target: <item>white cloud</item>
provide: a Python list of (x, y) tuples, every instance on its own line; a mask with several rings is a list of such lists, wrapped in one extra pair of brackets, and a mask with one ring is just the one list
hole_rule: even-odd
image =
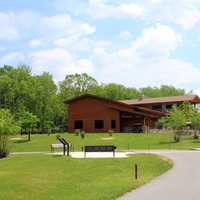
[(93, 66), (91, 62), (89, 60), (85, 59), (79, 59), (74, 56), (67, 51), (67, 50), (60, 48), (55, 48), (53, 49), (48, 49), (34, 52), (29, 55), (31, 59), (31, 61), (34, 73), (39, 74), (43, 72), (43, 71), (47, 71), (54, 75), (55, 80), (59, 81), (63, 79), (64, 79), (65, 75), (69, 73), (80, 73), (85, 72), (90, 74), (93, 70)]
[(37, 48), (43, 45), (43, 42), (39, 39), (33, 39), (27, 44), (32, 48)]
[(144, 14), (146, 19), (155, 21), (156, 20), (162, 22), (167, 22), (174, 23), (178, 25), (179, 25), (185, 29), (187, 29), (191, 28), (195, 25), (200, 21), (200, 1), (198, 0), (175, 0), (177, 1), (171, 0), (145, 0), (139, 2), (143, 5), (144, 5), (145, 9), (145, 13)]
[(25, 55), (21, 52), (10, 52), (12, 53), (8, 53), (2, 56), (0, 60), (0, 64), (1, 66), (5, 64), (6, 65), (14, 65), (12, 64), (16, 65), (24, 63), (25, 59)]
[(65, 14), (61, 14), (63, 15), (58, 15), (47, 17), (45, 17), (41, 18), (40, 23), (40, 30), (42, 43), (51, 44), (55, 45), (57, 47), (64, 47), (74, 51), (76, 50), (79, 51), (83, 51), (83, 50), (87, 51), (90, 47), (90, 40), (87, 38), (91, 35), (94, 34), (96, 30), (95, 26), (93, 26), (89, 24), (82, 21), (79, 21), (72, 19), (69, 15)]
[[(193, 27), (200, 21), (200, 0), (175, 0), (177, 1), (171, 0), (136, 0), (132, 1), (130, 0), (124, 1), (120, 1), (124, 3), (119, 3), (119, 1), (113, 1), (103, 0), (92, 0), (86, 1), (76, 0), (70, 8), (78, 15), (88, 15), (93, 18), (99, 18), (97, 19), (108, 18), (119, 19), (123, 18), (130, 19), (138, 19), (155, 22), (166, 23), (171, 23), (179, 25), (185, 29), (189, 29)], [(63, 9), (68, 8), (67, 11), (69, 11), (68, 5), (69, 3), (63, 0), (56, 0), (56, 7), (62, 7)]]
[(175, 50), (178, 47), (182, 40), (180, 35), (175, 32), (172, 28), (166, 25), (156, 24), (156, 26), (154, 27), (147, 28), (142, 31), (142, 35), (135, 41), (133, 43), (132, 48), (136, 50), (137, 52), (138, 53), (145, 57), (169, 56), (171, 52)]
[(0, 12), (0, 25), (1, 29), (0, 34), (0, 40), (8, 41), (12, 40), (16, 40), (20, 39), (26, 34), (30, 34), (30, 29), (36, 28), (35, 24), (36, 25), (38, 20), (38, 16), (35, 14), (31, 12), (27, 11), (24, 11), (19, 13), (11, 12)]
[(134, 3), (123, 3), (118, 5), (110, 4), (109, 4), (102, 0), (90, 0), (89, 3), (89, 8), (87, 9), (87, 13), (93, 17), (96, 18), (132, 18), (141, 17), (144, 11), (144, 7)]
[(148, 28), (142, 31), (141, 36), (136, 39), (128, 48), (120, 49), (113, 52), (109, 52), (109, 50), (104, 48), (98, 48), (94, 49), (92, 56), (92, 61), (94, 66), (99, 66), (96, 68), (98, 79), (105, 82), (119, 82), (126, 85), (139, 87), (144, 86), (157, 86), (163, 84), (171, 84), (176, 86), (189, 88), (194, 84), (200, 82), (198, 77), (200, 77), (200, 69), (196, 68), (190, 63), (171, 56), (176, 49), (181, 43), (181, 39), (179, 35), (175, 32), (169, 26), (157, 24), (156, 26)]
[(121, 38), (123, 40), (129, 40), (132, 36), (131, 32), (127, 31), (129, 30), (124, 30), (125, 31), (121, 31), (119, 34), (119, 38)]
[(78, 37), (80, 36), (93, 34), (96, 30), (97, 29), (93, 26), (87, 23), (82, 22), (74, 20), (68, 15), (66, 14), (60, 14), (62, 15), (58, 15), (47, 17), (45, 17), (41, 18), (40, 23), (40, 29), (42, 34), (55, 37), (60, 37), (72, 35), (76, 35)]
[(19, 38), (19, 34), (15, 23), (16, 19), (15, 19), (16, 17), (14, 13), (10, 12), (0, 12), (0, 25), (1, 29), (0, 34), (0, 40), (6, 40), (17, 39)]

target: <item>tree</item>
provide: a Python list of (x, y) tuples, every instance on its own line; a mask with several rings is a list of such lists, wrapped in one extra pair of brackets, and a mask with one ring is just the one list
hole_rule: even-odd
[(186, 125), (187, 120), (185, 114), (184, 116), (184, 112), (180, 109), (175, 106), (174, 105), (172, 109), (167, 117), (162, 119), (164, 121), (162, 121), (165, 125), (167, 127), (173, 129), (174, 133), (174, 140), (177, 142), (179, 142), (181, 136), (181, 132), (182, 128), (184, 128)]
[(85, 73), (81, 74), (73, 74), (67, 75), (63, 81), (59, 83), (60, 93), (63, 99), (64, 100), (78, 96), (83, 95), (81, 94), (89, 93), (90, 90), (95, 87), (98, 86), (98, 82), (92, 77), (88, 75)]
[(141, 88), (140, 90), (141, 94), (142, 94), (147, 97), (157, 97), (174, 96), (178, 96), (183, 95), (185, 94), (185, 90), (177, 88), (173, 87), (175, 86), (162, 85), (159, 89), (159, 87), (149, 87)]
[(8, 136), (14, 134), (19, 133), (17, 132), (21, 129), (20, 128), (14, 119), (13, 115), (12, 115), (8, 109), (0, 109), (0, 158), (5, 157), (8, 155), (9, 151), (7, 143), (8, 143)]
[(58, 113), (57, 108), (58, 110), (58, 105), (57, 87), (52, 77), (49, 73), (43, 73), (42, 75), (36, 76), (34, 77), (33, 90), (32, 98), (34, 103), (30, 112), (38, 116), (39, 120), (39, 125), (41, 132), (45, 131), (45, 125), (47, 121), (51, 121), (54, 123), (56, 119), (56, 114)]
[(23, 110), (26, 108), (29, 110), (32, 104), (31, 97), (32, 92), (33, 94), (32, 88), (33, 84), (32, 83), (33, 77), (32, 79), (31, 71), (29, 67), (24, 65), (21, 65), (16, 68), (12, 68), (11, 66), (4, 66), (0, 71), (0, 102), (1, 107), (10, 109), (11, 112), (15, 114), (17, 118), (20, 114), (21, 110)]
[(28, 141), (32, 140), (31, 139), (31, 137), (30, 136), (33, 131), (33, 128), (37, 127), (37, 125), (39, 121), (38, 117), (37, 116), (32, 114), (33, 113), (25, 112), (24, 112), (20, 118), (21, 128), (24, 129), (25, 129), (26, 134), (28, 130)]
[(190, 105), (192, 104), (188, 102), (184, 102), (179, 106), (179, 110), (181, 110), (185, 116), (188, 123), (189, 121), (190, 123), (192, 116), (193, 118), (193, 114), (196, 112), (198, 112), (194, 106), (192, 105)]
[(199, 137), (200, 123), (200, 113), (196, 110), (195, 109), (191, 118), (191, 125), (194, 130), (194, 139), (198, 139)]
[(135, 99), (139, 97), (140, 95), (139, 91), (137, 89), (133, 88), (128, 88), (120, 84), (112, 83), (110, 83), (108, 84), (103, 85), (103, 92), (104, 90), (103, 96), (107, 98), (109, 98), (113, 100), (132, 99)]

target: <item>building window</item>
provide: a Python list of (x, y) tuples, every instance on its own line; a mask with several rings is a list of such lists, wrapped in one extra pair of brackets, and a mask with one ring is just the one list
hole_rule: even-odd
[(153, 110), (162, 111), (162, 105), (153, 105), (152, 108)]
[(83, 129), (83, 120), (75, 120), (74, 124), (74, 128), (77, 129)]
[(114, 129), (116, 128), (116, 120), (112, 120), (111, 123), (111, 128)]
[(172, 108), (172, 104), (168, 104), (167, 106), (166, 104), (166, 109), (169, 110), (173, 109)]
[(104, 127), (104, 121), (102, 120), (95, 120), (95, 129), (103, 129)]

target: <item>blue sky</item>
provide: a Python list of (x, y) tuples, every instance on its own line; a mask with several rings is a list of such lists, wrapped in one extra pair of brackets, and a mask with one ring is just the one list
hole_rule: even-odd
[(57, 82), (63, 80), (66, 74), (86, 72), (94, 77), (99, 81), (104, 83), (115, 82), (134, 87), (155, 86), (159, 86), (163, 84), (168, 84), (194, 91), (199, 93), (200, 77), (199, 51), (200, 41), (200, 0), (194, 0), (114, 0), (46, 0), (38, 1), (28, 0), (0, 0), (0, 65), (8, 64), (16, 66), (20, 64), (29, 64), (34, 74), (39, 74), (45, 71), (49, 71)]

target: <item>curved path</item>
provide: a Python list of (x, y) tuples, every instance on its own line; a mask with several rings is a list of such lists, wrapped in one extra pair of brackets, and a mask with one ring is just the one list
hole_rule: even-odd
[[(167, 157), (173, 160), (174, 164), (173, 168), (166, 173), (157, 178), (149, 183), (131, 192), (127, 193), (121, 197), (116, 200), (200, 200), (200, 152), (196, 151), (149, 151), (148, 153), (156, 153)], [(147, 153), (146, 151), (138, 151), (138, 153)]]

